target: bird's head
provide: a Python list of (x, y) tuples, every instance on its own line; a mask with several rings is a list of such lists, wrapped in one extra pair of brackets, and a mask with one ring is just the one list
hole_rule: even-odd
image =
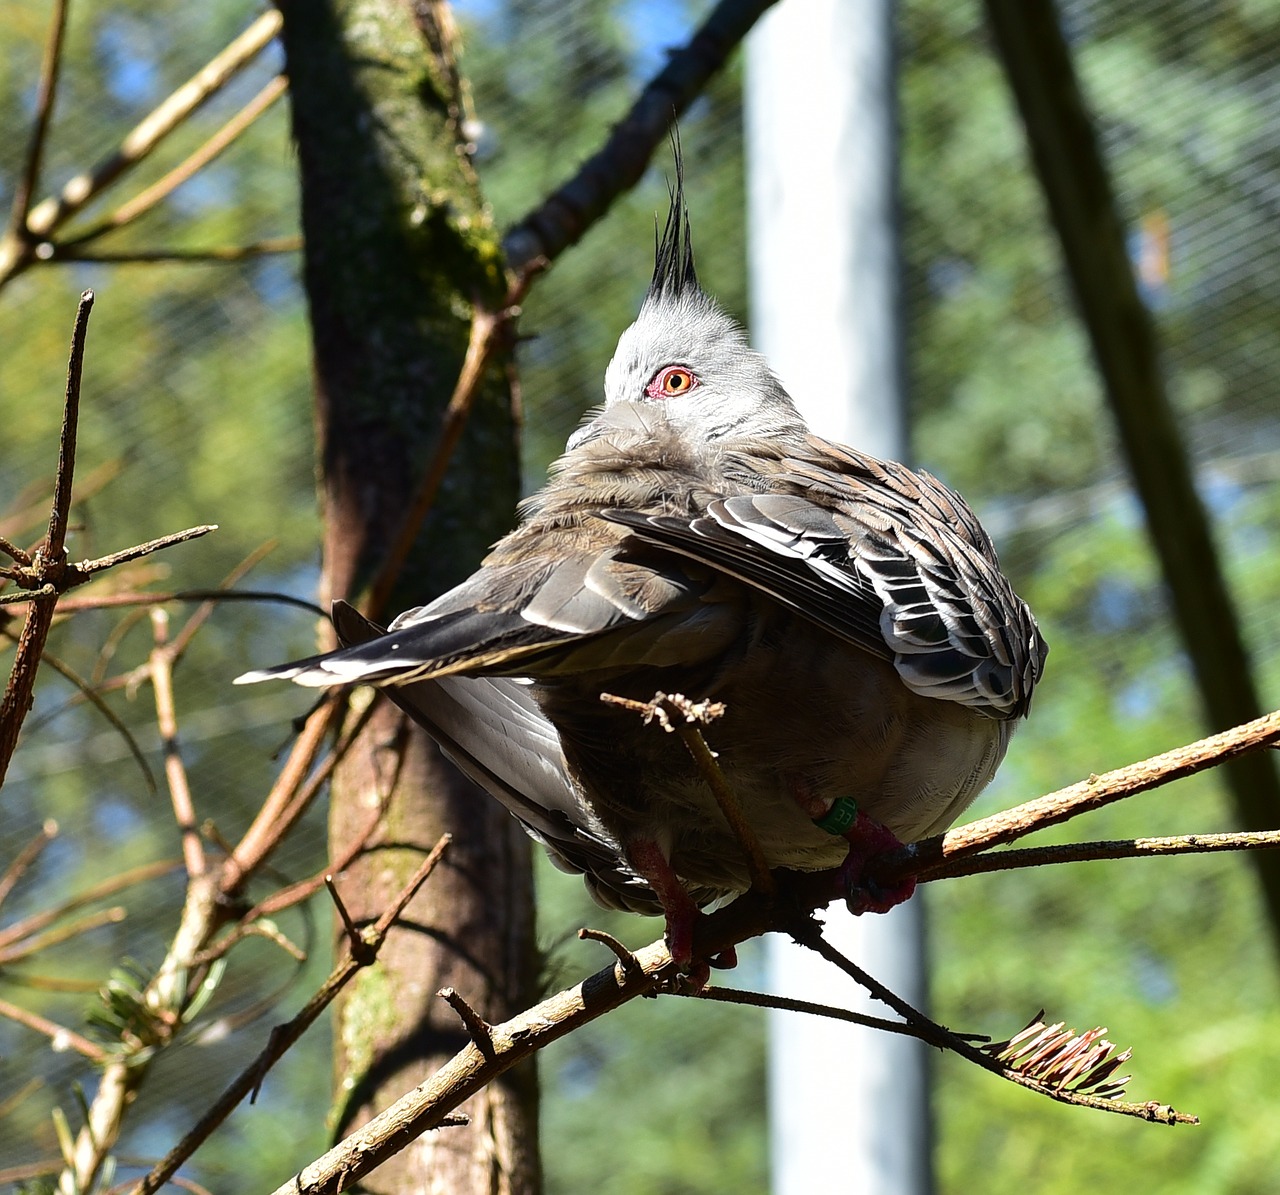
[(605, 375), (606, 410), (620, 403), (660, 405), (670, 423), (684, 435), (706, 442), (748, 437), (804, 434), (807, 426), (763, 356), (751, 349), (741, 326), (701, 289), (695, 271), (688, 216), (683, 197), (681, 164), (677, 147), (675, 186), (671, 187), (670, 208), (662, 235), (657, 241), (653, 279), (636, 321), (622, 335)]

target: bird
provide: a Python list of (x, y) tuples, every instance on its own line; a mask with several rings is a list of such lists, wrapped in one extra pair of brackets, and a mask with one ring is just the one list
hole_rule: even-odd
[(237, 684), (284, 678), (308, 687), (374, 684), (428, 730), (463, 772), (508, 808), (562, 869), (580, 873), (601, 905), (664, 917), (671, 954), (689, 967), (699, 911), (751, 887), (749, 860), (699, 769), (683, 747), (601, 694), (645, 704), (664, 692), (721, 703), (724, 714), (702, 729), (767, 867), (806, 871), (835, 870), (854, 911), (883, 910), (910, 894), (910, 881), (887, 893), (859, 882), (868, 855), (944, 831), (994, 776), (1043, 672), (1047, 648), (1034, 617), (1001, 570), (993, 543), (966, 501), (934, 477), (814, 435), (766, 359), (750, 347), (745, 330), (699, 285), (679, 145), (648, 292), (604, 372), (604, 401), (573, 433), (543, 488), (521, 503), (518, 522), (462, 584), (380, 628), (344, 602), (334, 605), (339, 650), (244, 674)]

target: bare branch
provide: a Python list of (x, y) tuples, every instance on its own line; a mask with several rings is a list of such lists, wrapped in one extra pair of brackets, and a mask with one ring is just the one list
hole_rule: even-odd
[(195, 878), (206, 873), (206, 862), (189, 785), (177, 740), (177, 724), (172, 672), (173, 654), (167, 640), (168, 615), (161, 608), (152, 609), (151, 617), (155, 646), (150, 654), (149, 667), (156, 711), (156, 717), (164, 752), (165, 773), (175, 818), (181, 835), (184, 863), (189, 877)]
[(83, 250), (74, 246), (66, 247), (50, 244), (47, 260), (51, 262), (96, 262), (114, 264), (149, 264), (166, 262), (209, 263), (233, 263), (260, 256), (297, 252), (302, 246), (302, 237), (295, 235), (267, 239), (241, 246), (228, 246), (197, 249), (176, 248), (143, 250)]
[(165, 875), (175, 870), (180, 864), (171, 860), (161, 860), (132, 868), (121, 874), (111, 877), (52, 907), (32, 914), (0, 931), (0, 953), (9, 951), (15, 943), (39, 932), (70, 912), (107, 897), (135, 884)]
[(124, 137), (117, 149), (89, 170), (72, 178), (56, 197), (47, 198), (29, 211), (21, 235), (7, 235), (0, 243), (0, 288), (40, 258), (40, 250), (58, 228), (131, 168), (148, 156), (158, 144), (242, 69), (278, 34), (282, 18), (273, 7), (262, 14), (238, 37), (149, 114)]
[(371, 588), (365, 607), (366, 616), (376, 620), (382, 615), (402, 569), (442, 483), (489, 365), (500, 347), (509, 336), (527, 289), (546, 263), (538, 260), (529, 263), (512, 282), (506, 296), (497, 310), (491, 310), (478, 302), (474, 308), (466, 355), (452, 394), (443, 414), (439, 436), (434, 451), (383, 564)]
[(1087, 779), (1023, 804), (903, 848), (870, 863), (867, 876), (880, 884), (913, 874), (922, 880), (950, 874), (950, 867), (962, 859), (1016, 839), (1034, 831), (1205, 770), (1245, 754), (1280, 744), (1280, 710), (1255, 720), (1148, 759)]
[(334, 970), (299, 1014), (285, 1024), (274, 1029), (264, 1050), (229, 1086), (210, 1109), (170, 1152), (133, 1190), (135, 1195), (148, 1195), (163, 1186), (198, 1147), (246, 1096), (258, 1088), (270, 1067), (294, 1044), (332, 1001), (357, 971), (373, 962), (391, 924), (434, 869), (448, 846), (450, 836), (444, 835), (435, 845), (387, 913), (372, 927), (357, 935), (365, 949), (351, 952)]
[[(65, 536), (70, 505), (83, 358), (89, 316), (94, 298), (92, 291), (85, 291), (81, 296), (74, 325), (68, 368), (57, 474), (45, 544), (32, 557), (33, 588), (53, 585), (57, 591), (65, 569)], [(31, 707), (40, 659), (54, 615), (54, 600), (44, 599), (32, 605), (23, 626), (5, 693), (0, 702), (0, 780), (2, 784), (24, 720)]]
[(995, 851), (961, 860), (921, 878), (927, 880), (1064, 863), (1123, 858), (1149, 858), (1175, 855), (1279, 848), (1280, 831), (1204, 834), (1083, 842), (1017, 850)]
[(52, 818), (45, 820), (40, 831), (18, 854), (9, 865), (0, 881), (0, 906), (6, 900), (16, 884), (58, 834), (59, 830), (58, 823)]
[(833, 1006), (774, 995), (709, 985), (698, 991), (675, 991), (670, 994), (689, 998), (801, 1013), (850, 1023), (877, 1030), (921, 1039), (923, 1035), (914, 1027), (906, 1023), (872, 1016)]
[[(152, 793), (157, 792), (157, 784), (150, 765), (135, 736), (125, 723), (110, 707), (94, 687), (58, 658), (46, 651), (42, 656), (42, 663), (63, 677), (76, 687), (77, 695), (91, 704), (107, 721), (123, 740), (132, 758), (138, 766), (148, 790)], [(44, 721), (48, 720), (49, 715), (45, 715)]]
[(50, 1038), (52, 1049), (56, 1052), (72, 1049), (99, 1065), (107, 1059), (108, 1052), (88, 1039), (77, 1033), (45, 1018), (6, 1001), (0, 1000), (0, 1016), (16, 1022)]
[(38, 182), (48, 130), (57, 93), (68, 7), (67, 0), (54, 0), (48, 37), (41, 64), (34, 117), (22, 170), (15, 189), (10, 220), (9, 237), (16, 239), (26, 236), (28, 216)]
[(272, 78), (252, 100), (195, 151), (156, 182), (140, 192), (98, 223), (58, 243), (53, 257), (63, 256), (68, 248), (85, 244), (132, 222), (147, 212), (225, 151), (228, 147), (287, 91), (288, 84), (285, 76), (279, 75)]
[(1055, 1085), (1041, 1080), (961, 1038), (918, 1011), (838, 951), (823, 938), (818, 924), (809, 917), (797, 917), (788, 930), (797, 941), (816, 952), (850, 976), (876, 999), (888, 1005), (919, 1032), (923, 1040), (957, 1054), (985, 1070), (1058, 1101), (1164, 1124), (1199, 1124), (1198, 1118), (1177, 1111), (1170, 1106), (1152, 1102), (1133, 1104)]
[(725, 707), (721, 703), (706, 701), (695, 703), (682, 695), (658, 692), (650, 702), (640, 702), (607, 693), (601, 693), (601, 701), (633, 710), (643, 715), (646, 722), (656, 720), (666, 732), (679, 734), (726, 820), (745, 857), (752, 887), (766, 896), (772, 895), (775, 887), (764, 852), (754, 831), (742, 810), (741, 804), (697, 726), (698, 722), (708, 723), (723, 715)]
[(774, 0), (721, 0), (686, 46), (672, 54), (663, 70), (647, 84), (625, 117), (613, 128), (604, 146), (578, 169), (577, 173), (508, 232), (503, 245), (510, 265), (519, 273), (534, 259), (554, 260), (602, 217), (617, 198), (635, 185), (674, 119), (685, 111)]
[(218, 529), (217, 525), (200, 525), (154, 539), (103, 557), (68, 566), (76, 576), (74, 584), (82, 583), (95, 573), (138, 559), (168, 547), (200, 537)]

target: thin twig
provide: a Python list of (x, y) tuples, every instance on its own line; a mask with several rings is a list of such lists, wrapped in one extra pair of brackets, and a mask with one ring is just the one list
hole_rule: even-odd
[(595, 941), (607, 946), (617, 958), (625, 978), (635, 980), (640, 973), (640, 966), (633, 952), (620, 941), (606, 932), (588, 927), (583, 927), (578, 930), (578, 937), (583, 940)]
[(471, 1041), (485, 1058), (491, 1060), (494, 1056), (494, 1048), (492, 1036), (492, 1028), (476, 1010), (472, 1008), (460, 994), (453, 987), (446, 987), (438, 991), (438, 996), (445, 1000), (459, 1017)]
[(681, 694), (669, 694), (658, 691), (650, 701), (643, 702), (609, 693), (601, 693), (600, 701), (640, 713), (647, 723), (656, 721), (665, 732), (678, 734), (710, 790), (745, 858), (752, 887), (767, 896), (774, 894), (775, 884), (758, 837), (742, 810), (741, 804), (697, 726), (697, 722), (707, 723), (723, 715), (725, 707), (721, 703), (705, 701), (695, 703)]
[(68, 1049), (74, 1050), (98, 1065), (108, 1058), (108, 1051), (76, 1032), (4, 1000), (0, 1000), (0, 1016), (21, 1024), (50, 1038), (53, 1051), (58, 1052)]
[(417, 539), (422, 525), (436, 498), (490, 363), (508, 334), (528, 288), (546, 262), (533, 262), (512, 281), (499, 309), (492, 310), (478, 302), (474, 307), (466, 355), (451, 397), (443, 413), (437, 443), (381, 568), (371, 587), (364, 613), (375, 621), (383, 614), (404, 564)]
[(282, 24), (278, 10), (271, 8), (258, 17), (249, 27), (122, 138), (118, 148), (89, 170), (70, 179), (56, 196), (45, 199), (29, 211), (22, 237), (6, 236), (0, 243), (0, 288), (42, 256), (41, 251), (54, 232), (128, 170), (146, 158), (158, 144), (261, 52), (277, 34)]
[(35, 108), (26, 154), (13, 197), (9, 230), (10, 238), (26, 238), (28, 216), (38, 183), (48, 131), (58, 90), (68, 6), (67, 0), (53, 0), (49, 31), (42, 59)]
[(1280, 831), (1185, 835), (1117, 840), (1090, 841), (1013, 850), (994, 851), (960, 860), (921, 878), (929, 880), (1066, 863), (1129, 858), (1148, 858), (1190, 854), (1280, 848)]
[(369, 952), (351, 953), (338, 965), (303, 1009), (287, 1023), (274, 1029), (263, 1052), (231, 1084), (178, 1144), (133, 1189), (134, 1195), (150, 1195), (166, 1183), (177, 1170), (245, 1097), (258, 1088), (268, 1070), (302, 1035), (332, 1001), (358, 970), (374, 961), (389, 928), (431, 873), (448, 847), (450, 836), (444, 835), (436, 844), (392, 905), (374, 925), (361, 932), (359, 936)]
[(48, 566), (63, 559), (72, 494), (83, 366), (88, 323), (95, 297), (92, 290), (85, 290), (79, 300), (67, 370), (63, 419), (61, 428), (57, 468), (50, 517), (45, 541), (39, 553)]
[(299, 235), (287, 235), (242, 245), (218, 246), (203, 248), (166, 248), (139, 250), (120, 250), (82, 249), (76, 246), (65, 247), (49, 243), (47, 257), (48, 262), (96, 262), (120, 265), (166, 263), (235, 263), (256, 257), (297, 252), (302, 248), (303, 240)]
[(162, 549), (195, 539), (217, 530), (217, 525), (200, 525), (169, 534), (97, 559), (84, 561), (67, 567), (77, 576), (76, 585), (96, 573), (144, 557)]
[(372, 812), (366, 826), (328, 866), (311, 877), (288, 885), (265, 898), (246, 912), (230, 932), (199, 955), (194, 961), (198, 965), (206, 965), (221, 957), (242, 938), (252, 932), (253, 924), (259, 919), (272, 916), (307, 899), (322, 887), (330, 886), (334, 876), (342, 873), (350, 863), (366, 846), (385, 815), (385, 806), (381, 805)]
[(35, 862), (46, 847), (52, 842), (59, 832), (59, 826), (55, 819), (49, 818), (42, 823), (41, 831), (28, 842), (8, 866), (0, 880), (0, 906), (6, 900), (16, 884)]
[(60, 925), (35, 936), (24, 937), (14, 945), (0, 949), (0, 967), (7, 967), (79, 935), (104, 925), (117, 924), (125, 919), (127, 912), (122, 906), (115, 906), (88, 914), (68, 924)]
[(161, 860), (138, 866), (100, 882), (52, 907), (38, 911), (0, 931), (0, 952), (9, 950), (13, 944), (37, 933), (74, 910), (103, 899), (133, 885), (163, 876), (177, 869), (181, 865), (174, 860)]
[[(253, 822), (224, 864), (219, 886), (224, 896), (234, 895), (266, 859), (305, 810), (355, 736), (350, 732), (315, 773), (311, 771), (325, 739), (342, 721), (347, 705), (345, 692), (337, 691), (327, 695), (308, 718), (286, 762)], [(352, 729), (362, 727), (373, 707), (371, 702)]]
[[(57, 657), (46, 651), (42, 656), (42, 663), (63, 677), (76, 687), (77, 695), (93, 706), (122, 738), (131, 756), (139, 768), (149, 792), (153, 794), (158, 791), (156, 780), (149, 763), (136, 737), (126, 724), (110, 707), (94, 687)], [(49, 719), (47, 715), (42, 719), (37, 719), (31, 726), (42, 725)]]
[(1199, 1124), (1198, 1118), (1153, 1101), (1139, 1104), (1093, 1096), (1043, 1083), (1000, 1061), (924, 1015), (846, 957), (823, 938), (818, 924), (809, 916), (795, 918), (788, 930), (796, 940), (845, 972), (876, 999), (886, 1004), (917, 1030), (924, 1041), (957, 1054), (985, 1070), (1058, 1101), (1164, 1124)]
[(0, 549), (18, 563), (29, 567), (32, 563), (31, 555), (0, 534)]
[(337, 888), (334, 878), (331, 874), (326, 874), (323, 879), (324, 884), (344, 929), (348, 944), (349, 951), (353, 958), (358, 958), (363, 953), (364, 945), (358, 928), (355, 924)]
[(867, 878), (886, 884), (913, 874), (920, 880), (948, 875), (957, 861), (1015, 840), (1037, 830), (1205, 770), (1245, 754), (1280, 743), (1280, 710), (1255, 720), (1164, 753), (1076, 783), (1013, 808), (967, 824), (878, 858), (868, 864)]
[(150, 613), (155, 645), (150, 654), (149, 665), (158, 727), (163, 745), (165, 773), (176, 823), (180, 831), (184, 863), (189, 877), (195, 878), (204, 874), (207, 866), (190, 789), (177, 738), (178, 733), (172, 674), (173, 654), (167, 641), (168, 614), (157, 607)]
[(274, 77), (238, 112), (212, 136), (177, 166), (94, 225), (60, 241), (55, 256), (64, 254), (66, 249), (85, 244), (132, 222), (150, 210), (222, 153), (287, 91), (288, 81), (282, 74)]
[(914, 1027), (901, 1021), (894, 1021), (824, 1004), (732, 988), (707, 986), (699, 991), (681, 990), (670, 993), (683, 997), (813, 1015), (854, 1024), (872, 1029), (920, 1039), (924, 1036)]

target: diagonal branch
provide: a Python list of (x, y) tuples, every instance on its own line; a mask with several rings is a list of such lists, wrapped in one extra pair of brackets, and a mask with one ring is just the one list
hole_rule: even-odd
[(42, 59), (36, 99), (36, 108), (22, 170), (14, 194), (11, 212), (9, 236), (15, 238), (26, 235), (29, 213), (39, 179), (44, 150), (58, 88), (68, 7), (68, 0), (54, 0), (48, 38)]
[(979, 1048), (921, 1013), (833, 947), (822, 936), (820, 926), (809, 917), (797, 918), (789, 931), (798, 942), (814, 951), (846, 973), (875, 998), (893, 1009), (929, 1043), (957, 1054), (991, 1073), (1057, 1101), (1164, 1124), (1199, 1124), (1198, 1118), (1153, 1101), (1134, 1104), (1047, 1083)]
[(1090, 811), (1280, 743), (1280, 710), (1248, 723), (1102, 775), (1094, 775), (1058, 791), (903, 848), (872, 862), (867, 876), (879, 883), (889, 883), (914, 873), (920, 880), (950, 875), (950, 864)]
[(132, 222), (151, 209), (220, 155), (255, 121), (287, 91), (287, 81), (282, 74), (274, 77), (234, 116), (213, 135), (178, 165), (99, 222), (59, 242), (54, 257), (58, 256), (69, 247), (79, 246)]
[(126, 135), (116, 149), (90, 169), (70, 179), (58, 194), (44, 200), (27, 211), (24, 227), (6, 234), (0, 241), (0, 288), (39, 259), (53, 253), (44, 247), (57, 229), (129, 170), (149, 155), (159, 143), (258, 55), (280, 30), (281, 15), (273, 8), (265, 12), (189, 80), (168, 97)]
[(447, 834), (441, 837), (397, 898), (375, 924), (360, 933), (361, 950), (352, 949), (298, 1014), (288, 1022), (275, 1028), (262, 1052), (229, 1086), (198, 1122), (134, 1189), (135, 1195), (150, 1195), (170, 1180), (178, 1168), (232, 1111), (241, 1101), (259, 1088), (267, 1072), (315, 1021), (357, 971), (375, 961), (379, 949), (393, 923), (434, 869), (448, 846), (450, 838)]
[(616, 199), (635, 185), (674, 119), (686, 110), (774, 0), (721, 0), (686, 46), (671, 54), (665, 68), (647, 84), (625, 117), (613, 128), (604, 146), (577, 170), (575, 175), (521, 220), (505, 235), (504, 246), (510, 266), (519, 272), (538, 257), (551, 261), (581, 238), (607, 211)]

